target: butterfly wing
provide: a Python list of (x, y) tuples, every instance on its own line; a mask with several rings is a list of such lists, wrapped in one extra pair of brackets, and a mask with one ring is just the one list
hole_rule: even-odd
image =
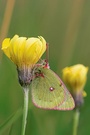
[(56, 110), (70, 110), (74, 109), (75, 105), (74, 100), (68, 90), (65, 90), (66, 94), (66, 98), (64, 102), (60, 105), (54, 108)]
[(63, 89), (65, 93), (65, 101), (60, 105), (54, 108), (54, 110), (70, 110), (74, 109), (75, 105), (74, 99), (73, 98), (69, 91), (68, 91), (66, 87), (62, 81), (57, 74), (54, 73), (58, 78), (62, 85)]
[[(40, 70), (40, 67), (38, 72), (38, 70), (36, 71), (38, 75), (32, 82), (31, 86), (32, 92), (32, 97), (33, 103), (37, 106), (41, 108), (49, 109), (53, 109), (54, 107), (59, 105), (63, 103), (65, 99), (65, 94), (63, 90), (60, 86), (61, 85), (60, 82), (53, 72), (54, 71), (52, 71), (49, 69), (45, 68), (41, 68)], [(35, 72), (34, 73), (35, 75)]]
[(34, 71), (34, 75), (36, 75), (36, 76), (33, 80), (31, 84), (32, 96), (33, 103), (38, 107), (45, 109), (53, 109), (58, 110), (56, 109), (60, 110), (61, 109), (61, 110), (65, 109), (63, 110), (66, 110), (65, 107), (63, 107), (64, 106), (66, 105), (63, 105), (62, 108), (62, 109), (60, 108), (57, 108), (60, 106), (66, 101), (66, 96), (67, 98), (69, 93), (68, 93), (66, 89), (65, 91), (61, 81), (59, 79), (57, 75), (56, 77), (56, 75), (52, 70), (45, 68), (38, 68), (36, 69), (38, 70)]

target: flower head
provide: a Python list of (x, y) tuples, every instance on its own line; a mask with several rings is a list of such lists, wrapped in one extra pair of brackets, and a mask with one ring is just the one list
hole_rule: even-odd
[(83, 89), (83, 88), (85, 85), (87, 78), (88, 67), (86, 67), (80, 64), (75, 65), (70, 67), (67, 67), (63, 69), (63, 78), (64, 80), (70, 88), (74, 90), (75, 88), (75, 92), (77, 89), (77, 91)]
[(81, 64), (79, 64), (69, 67), (67, 67), (63, 69), (63, 78), (64, 82), (68, 85), (72, 93), (75, 98), (75, 100), (77, 100), (81, 102), (84, 102), (79, 100), (82, 100), (83, 98), (86, 94), (84, 90), (84, 87), (86, 83), (87, 77), (88, 67), (85, 67), (85, 66)]
[(45, 51), (46, 49), (46, 42), (44, 38), (40, 36), (40, 37), (37, 38), (33, 37), (27, 39), (26, 37), (20, 37), (17, 35), (15, 35), (12, 39), (8, 38), (4, 39), (3, 43), (2, 44), (2, 49), (8, 58), (12, 60), (16, 65), (18, 68), (22, 68), (25, 65), (30, 67), (31, 66), (35, 64), (36, 62), (37, 64), (37, 62)]
[(36, 64), (43, 54), (45, 52), (46, 48), (46, 43), (45, 39), (41, 36), (40, 36), (37, 38), (33, 37), (29, 38), (24, 37), (20, 37), (17, 35), (15, 35), (12, 39), (8, 38), (4, 39), (3, 43), (2, 44), (2, 49), (3, 51), (10, 60), (14, 62), (14, 63), (17, 67), (17, 68), (19, 79), (20, 84), (23, 85), (23, 84), (25, 85), (30, 84), (31, 76), (32, 75), (31, 70), (35, 64)]

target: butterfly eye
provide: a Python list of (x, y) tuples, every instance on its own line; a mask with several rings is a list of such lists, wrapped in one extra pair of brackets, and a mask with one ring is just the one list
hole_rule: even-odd
[(52, 91), (56, 88), (50, 87), (49, 90)]

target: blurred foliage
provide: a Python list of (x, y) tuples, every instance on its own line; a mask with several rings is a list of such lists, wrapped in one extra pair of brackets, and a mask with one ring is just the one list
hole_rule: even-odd
[[(13, 8), (12, 16), (6, 37), (12, 37), (16, 34), (29, 37), (41, 35), (44, 37), (49, 44), (49, 49), (50, 53), (49, 60), (51, 68), (58, 74), (61, 76), (62, 68), (75, 64), (81, 63), (90, 68), (90, 63), (89, 59), (90, 51), (90, 17), (89, 13), (90, 13), (90, 0), (15, 0), (14, 10)], [(29, 109), (28, 120), (26, 132), (26, 135), (61, 135), (72, 135), (73, 111), (53, 111), (38, 109), (32, 105), (32, 109)], [(0, 108), (0, 123), (4, 122), (10, 115), (23, 105), (23, 93), (21, 88), (18, 82), (16, 68), (14, 64), (0, 51)], [(89, 118), (90, 109), (89, 105), (90, 99), (90, 85), (89, 81), (90, 77), (90, 71), (88, 74), (88, 80), (85, 89), (87, 93), (87, 97), (85, 99), (85, 103), (81, 110), (80, 121), (78, 131), (78, 135), (90, 135), (90, 123), (89, 125), (90, 117)], [(21, 128), (21, 124), (22, 116), (12, 125), (11, 132), (9, 128), (3, 135), (5, 135), (10, 131), (12, 135), (20, 135)], [(0, 29), (1, 29), (3, 21), (6, 5), (8, 0), (0, 0)], [(30, 98), (30, 104), (32, 104), (31, 97)], [(7, 20), (5, 23), (7, 24)], [(8, 14), (9, 17), (9, 11)]]

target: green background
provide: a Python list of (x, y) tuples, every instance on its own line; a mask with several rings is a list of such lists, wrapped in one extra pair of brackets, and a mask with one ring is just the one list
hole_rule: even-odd
[[(6, 37), (12, 38), (16, 33), (20, 36), (32, 37), (33, 36), (37, 37), (38, 36), (43, 36), (49, 44), (49, 61), (51, 69), (55, 71), (62, 79), (62, 69), (67, 66), (69, 66), (80, 63), (86, 66), (90, 67), (90, 0), (16, 0), (12, 14), (12, 16)], [(29, 111), (28, 118), (27, 122), (26, 135), (72, 135), (73, 117), (73, 111), (56, 111), (44, 110), (34, 107), (32, 103), (30, 94), (30, 102), (29, 104), (33, 107)], [(14, 64), (0, 51), (0, 124), (4, 122), (10, 115), (18, 110), (23, 104), (23, 93), (22, 89), (18, 83), (16, 68)], [(90, 72), (88, 72), (88, 79), (85, 88), (87, 94), (84, 105), (81, 110), (80, 119), (78, 130), (78, 135), (89, 135), (90, 133), (90, 85), (89, 81), (90, 77)], [(8, 134), (10, 130), (11, 135), (20, 135), (21, 129), (22, 116), (20, 116), (18, 120), (13, 124), (11, 130), (9, 128), (2, 134), (4, 135)], [(7, 2), (9, 0), (0, 0), (0, 29), (2, 28), (3, 20)], [(7, 20), (5, 22), (7, 25)], [(9, 12), (7, 17), (8, 19)], [(45, 54), (43, 57), (45, 58)]]

